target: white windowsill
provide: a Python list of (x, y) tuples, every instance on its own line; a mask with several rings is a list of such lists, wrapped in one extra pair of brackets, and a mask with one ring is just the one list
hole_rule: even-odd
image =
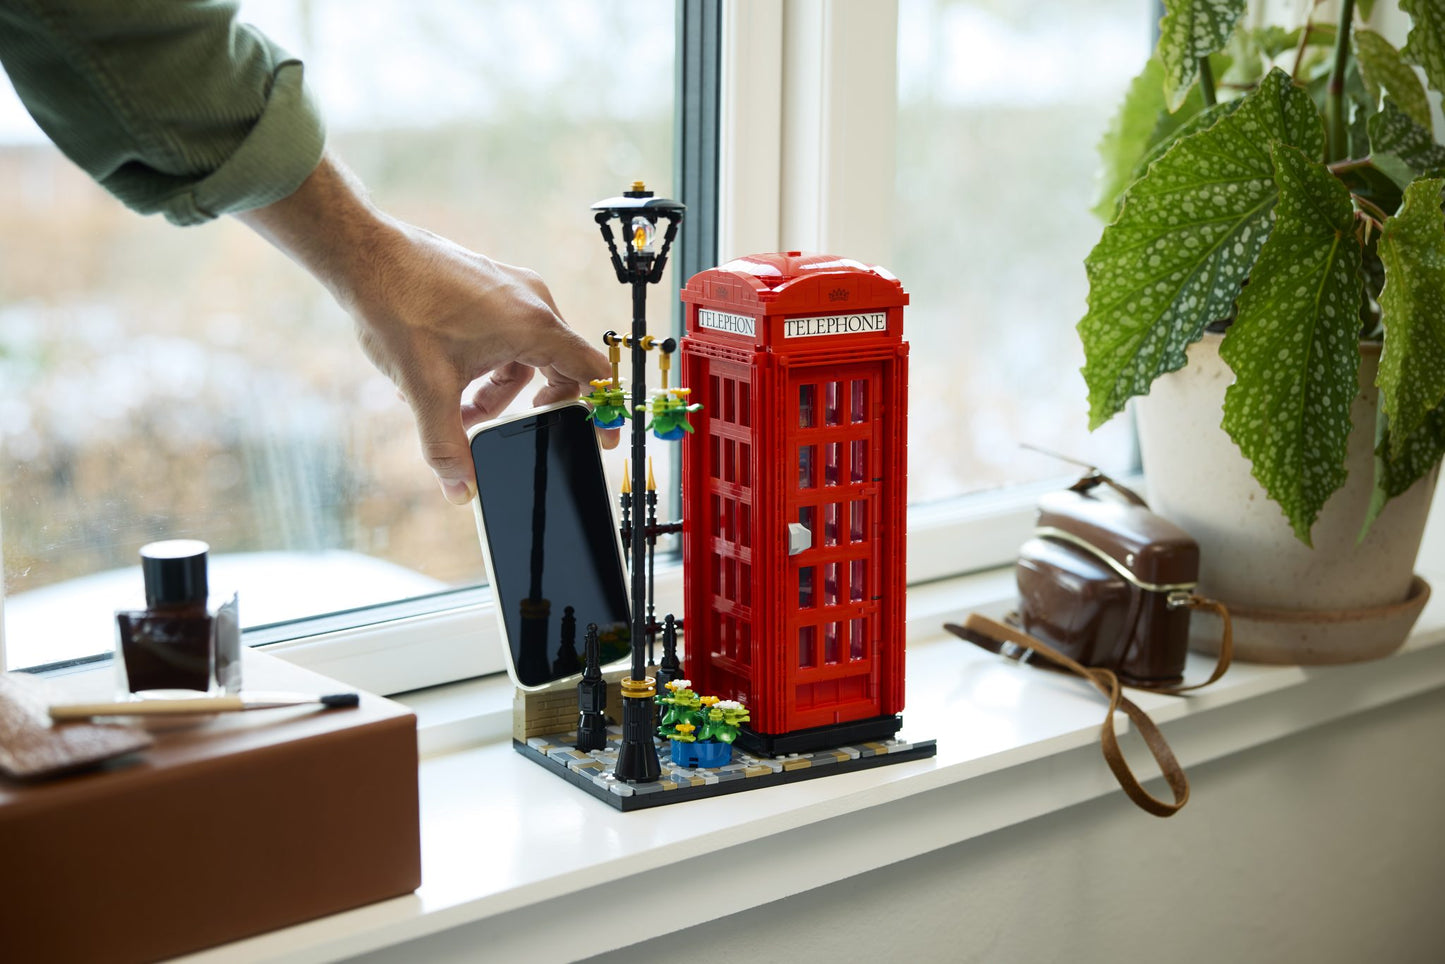
[[(1011, 591), (1011, 573), (1006, 570), (913, 589), (909, 597), (909, 684), (903, 736), (939, 740), (936, 758), (625, 814), (613, 810), (520, 756), (510, 746), (510, 685), (493, 677), (402, 697), (420, 717), (423, 886), (414, 894), (186, 957), (195, 962), (328, 961), (379, 950), (378, 960), (416, 960), (424, 951), (411, 943), (453, 930), (477, 941), (489, 959), (571, 960), (764, 904), (1109, 794), (1128, 809), (1096, 746), (1103, 704), (1084, 683), (997, 659), (940, 632), (939, 623), (974, 608), (997, 614)], [(1186, 768), (1445, 685), (1445, 601), (1435, 596), (1401, 653), (1375, 663), (1311, 669), (1236, 664), (1222, 682), (1190, 698), (1131, 693), (1160, 725)], [(617, 880), (682, 863), (707, 876), (709, 900), (640, 904), (634, 933), (618, 899), (659, 890), (662, 878), (619, 892)], [(605, 912), (612, 923), (602, 927), (567, 927), (578, 914)], [(1130, 738), (1125, 747), (1140, 772), (1154, 772), (1142, 745)], [(1191, 655), (1190, 677), (1206, 675), (1211, 661)], [(1427, 580), (1445, 587), (1445, 573), (1423, 567)], [(1195, 798), (1209, 794), (1208, 783), (1194, 783)]]

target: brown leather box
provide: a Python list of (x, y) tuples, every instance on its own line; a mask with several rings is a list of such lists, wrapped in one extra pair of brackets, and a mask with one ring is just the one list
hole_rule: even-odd
[[(0, 777), (0, 961), (145, 961), (165, 958), (411, 892), (420, 884), (416, 724), (409, 710), (365, 693), (356, 709), (289, 708), (191, 717), (157, 718), (146, 724), (156, 743), (126, 764), (27, 786)], [(246, 688), (323, 694), (350, 690), (344, 685), (256, 653), (246, 653)], [(109, 672), (50, 680), (53, 700), (89, 699), (110, 685)]]

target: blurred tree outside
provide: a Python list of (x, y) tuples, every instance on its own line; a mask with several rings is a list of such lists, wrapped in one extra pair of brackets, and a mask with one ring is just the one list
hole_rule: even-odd
[[(29, 590), (135, 563), (138, 546), (157, 538), (201, 537), (218, 553), (345, 550), (381, 558), (449, 585), (481, 583), (483, 571), (471, 513), (445, 503), (419, 453), (408, 410), (356, 347), (349, 319), (311, 278), (232, 219), (184, 230), (125, 210), (45, 141), (5, 88), (0, 109), (0, 470), (5, 590), (12, 603)], [(328, 144), (356, 170), (384, 210), (497, 259), (534, 268), (547, 280), (565, 317), (593, 343), (629, 316), (627, 293), (615, 280), (588, 206), (642, 178), (662, 194), (671, 190), (673, 147), (673, 2), (597, 5), (576, 0), (401, 3), (394, 0), (265, 0), (243, 4), (242, 15), (306, 59), (309, 80), (328, 115)]]
[(1087, 284), (1082, 262), (1099, 230), (1089, 210), (1098, 164), (1094, 148), (1120, 96), (1148, 53), (1153, 0), (1105, 0), (1084, 4), (1063, 0), (901, 0), (899, 14), (899, 93), (894, 270), (911, 294), (904, 330), (914, 347), (910, 375), (910, 499), (927, 502), (1067, 475), (1070, 470), (1053, 459), (1018, 450), (1026, 442), (1121, 470), (1133, 463), (1132, 429), (1123, 418), (1091, 435), (1087, 431), (1084, 384), (1078, 370), (1084, 359), (1073, 327), (1084, 312)]

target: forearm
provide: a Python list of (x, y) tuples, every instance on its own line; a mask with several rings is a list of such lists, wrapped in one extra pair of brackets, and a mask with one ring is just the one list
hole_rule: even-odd
[[(548, 384), (534, 398), (540, 404), (578, 395), (590, 379), (603, 377), (609, 370), (604, 356), (565, 325), (543, 281), (535, 273), (500, 263), (389, 216), (372, 204), (358, 180), (336, 159), (327, 155), (291, 196), (236, 216), (314, 275), (352, 316), (363, 353), (396, 385), (415, 416), (423, 453), (451, 502), (467, 503), (474, 485), (465, 425), (497, 415), (540, 371)], [(464, 398), (463, 391), (475, 381), (480, 385)]]
[(386, 215), (372, 203), (362, 183), (340, 162), (328, 152), (294, 193), (272, 204), (235, 214), (237, 218), (310, 273), (330, 290), (341, 305), (351, 311), (356, 300), (377, 287), (377, 276), (386, 271), (389, 251), (401, 244), (409, 227)]
[(235, 21), (235, 3), (222, 0), (5, 0), (0, 3), (0, 59), (30, 114), (67, 156), (130, 207), (143, 213), (162, 212), (172, 222), (192, 225), (229, 212), (265, 205), (291, 194), (316, 164), (325, 138), (318, 108), (305, 87), (301, 62), (255, 30)]

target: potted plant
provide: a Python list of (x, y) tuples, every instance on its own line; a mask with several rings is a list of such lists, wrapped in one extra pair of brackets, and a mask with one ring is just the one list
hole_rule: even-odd
[(700, 696), (692, 690), (690, 680), (682, 679), (665, 683), (668, 694), (658, 694), (654, 699), (665, 708), (657, 734), (671, 742), (671, 762), (679, 766), (716, 768), (727, 765), (731, 759), (732, 745), (738, 735), (741, 724), (751, 720), (747, 710), (739, 701), (719, 699), (715, 696)]
[[(1092, 428), (1117, 415), (1134, 396), (1164, 395), (1163, 404), (1140, 405), (1141, 440), (1154, 508), (1184, 526), (1202, 545), (1201, 587), (1244, 609), (1315, 608), (1379, 616), (1404, 604), (1423, 606), (1422, 582), (1410, 578), (1430, 493), (1445, 446), (1445, 178), (1445, 150), (1434, 139), (1425, 88), (1412, 65), (1420, 65), (1431, 88), (1445, 90), (1445, 12), (1427, 0), (1400, 0), (1413, 23), (1403, 51), (1355, 21), (1371, 12), (1374, 0), (1342, 0), (1335, 23), (1308, 21), (1294, 29), (1244, 24), (1245, 0), (1166, 0), (1156, 52), (1134, 83), (1103, 141), (1104, 187), (1098, 209), (1108, 223), (1086, 263), (1090, 286), (1087, 315), (1079, 322)], [(1206, 413), (1182, 427), (1159, 423), (1192, 396), (1203, 397)], [(1388, 518), (1405, 531), (1403, 548), (1378, 548)], [(1385, 561), (1396, 568), (1379, 586), (1363, 586)], [(1291, 585), (1277, 553), (1294, 556), (1298, 580)], [(1416, 519), (1387, 502), (1409, 492)], [(1320, 575), (1332, 561), (1345, 564), (1339, 576)], [(1348, 477), (1359, 494), (1337, 497)], [(1208, 505), (1211, 493), (1223, 493), (1225, 508)], [(1358, 465), (1347, 469), (1353, 434)], [(1233, 464), (1243, 482), (1225, 481)]]

